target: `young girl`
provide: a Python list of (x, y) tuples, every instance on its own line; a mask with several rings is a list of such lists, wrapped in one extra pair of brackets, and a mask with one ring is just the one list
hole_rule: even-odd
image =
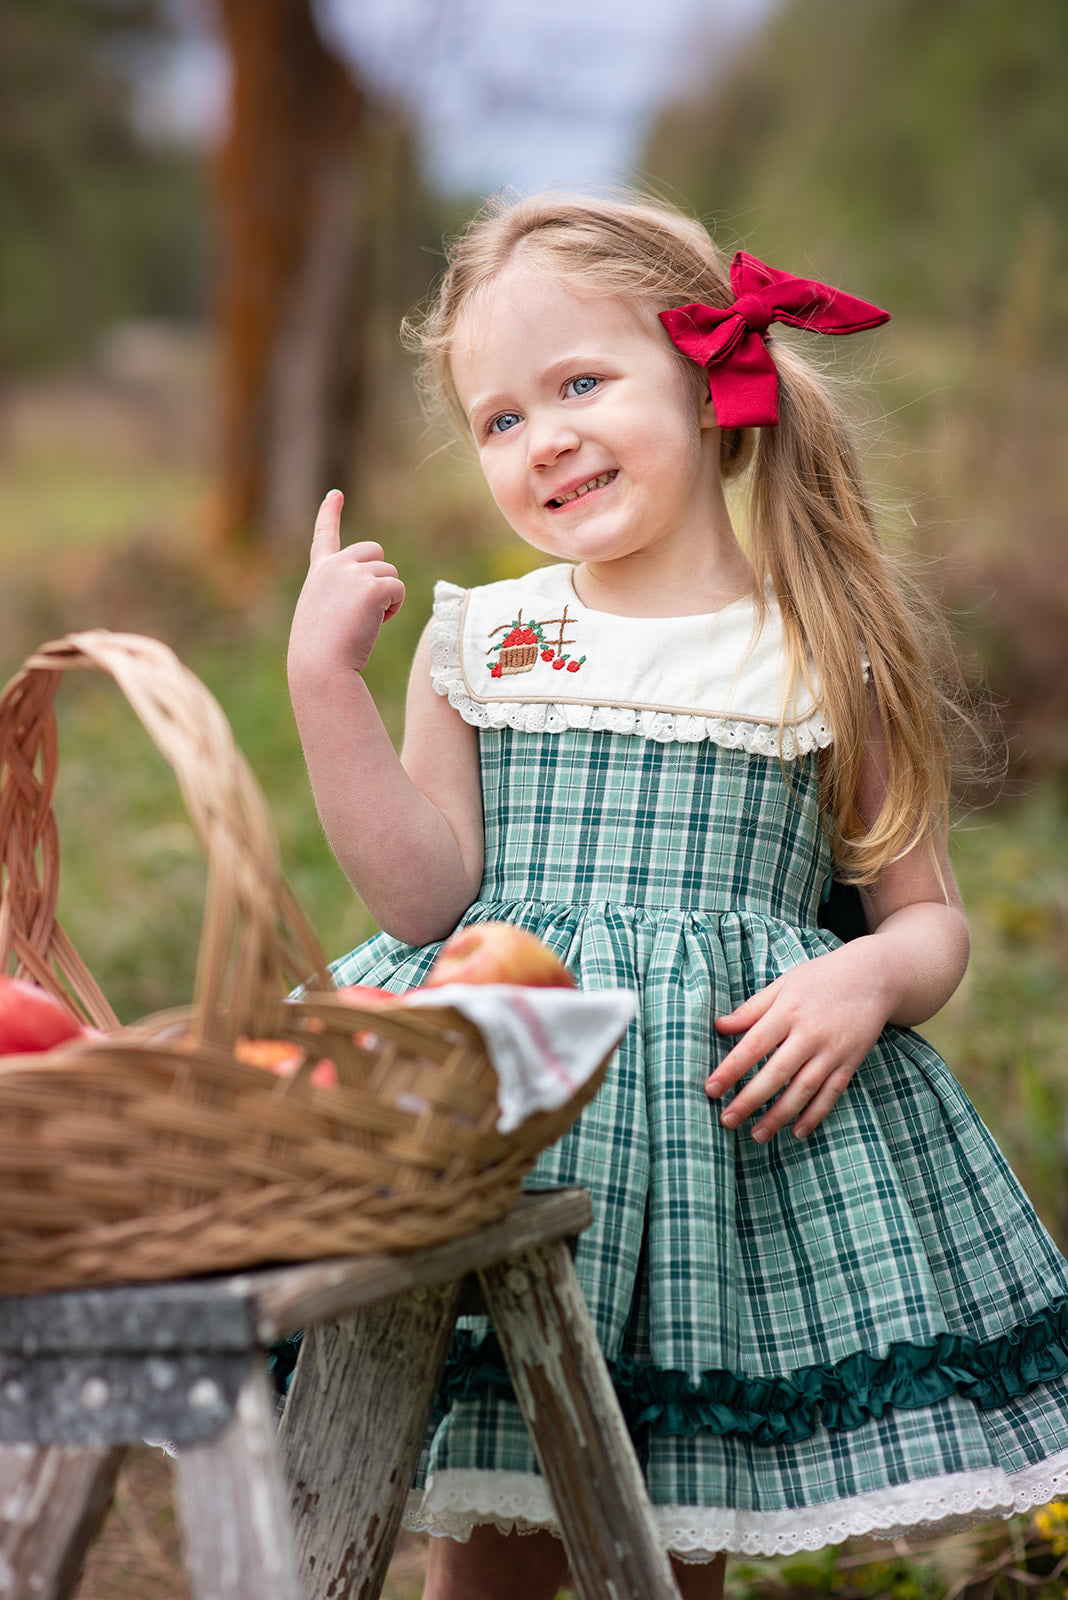
[[(1009, 1514), (1068, 1490), (1068, 1271), (977, 1117), (937, 1054), (910, 1029), (942, 1007), (965, 972), (969, 937), (943, 842), (947, 787), (946, 704), (880, 546), (849, 432), (825, 384), (769, 323), (847, 334), (886, 320), (878, 308), (738, 255), (729, 274), (703, 227), (662, 205), (542, 196), (485, 211), (456, 244), (436, 304), (419, 331), (428, 374), (472, 441), (500, 512), (547, 565), (467, 593), (443, 582), (414, 664), (399, 760), (360, 676), (381, 628), (403, 602), (403, 583), (376, 544), (339, 545), (340, 495), (325, 498), (290, 642), (291, 690), (318, 808), (338, 860), (385, 931), (337, 964), (337, 980), (406, 989), (422, 980), (442, 940), (462, 921), (512, 920), (550, 944), (585, 987), (629, 986), (643, 1002), (601, 1092), (531, 1181), (585, 1185), (597, 1220), (579, 1242), (577, 1266), (684, 1595), (718, 1594), (723, 1552), (774, 1553)], [(567, 1563), (491, 1331), (472, 1322), (456, 1338), (415, 1521), (432, 1534), (428, 1596), (553, 1596)], [(832, 873), (860, 886), (868, 932), (844, 943), (818, 923)], [(723, 485), (749, 474), (747, 542), (735, 537)]]

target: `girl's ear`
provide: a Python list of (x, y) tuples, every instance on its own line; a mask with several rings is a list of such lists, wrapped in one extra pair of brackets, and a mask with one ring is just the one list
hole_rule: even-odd
[(706, 392), (701, 402), (699, 416), (701, 430), (719, 427), (712, 398), (710, 392)]

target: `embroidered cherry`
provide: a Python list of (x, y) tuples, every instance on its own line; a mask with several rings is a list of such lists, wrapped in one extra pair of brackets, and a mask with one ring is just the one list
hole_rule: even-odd
[(554, 653), (552, 649), (545, 649), (541, 651), (541, 659), (546, 662), (551, 662), (554, 658)]
[(491, 677), (498, 678), (502, 676), (502, 665), (498, 662), (491, 667), (490, 672)]
[(572, 659), (567, 662), (567, 670), (570, 672), (577, 672), (582, 664), (582, 661), (578, 659)]
[(560, 670), (565, 667), (566, 662), (564, 657), (558, 657), (552, 661), (553, 670)]

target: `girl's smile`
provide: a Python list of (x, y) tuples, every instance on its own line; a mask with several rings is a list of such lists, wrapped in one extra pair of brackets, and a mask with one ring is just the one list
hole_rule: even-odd
[(554, 511), (561, 511), (581, 498), (614, 482), (618, 474), (618, 469), (611, 470), (585, 482), (573, 489), (564, 490), (549, 499), (547, 505)]
[(723, 503), (715, 412), (659, 328), (621, 299), (590, 295), (520, 259), (508, 265), (464, 316), (458, 329), (451, 364), (456, 391), (470, 422), (483, 472), (497, 505), (517, 534), (535, 549), (579, 564), (578, 582), (593, 602), (611, 611), (618, 604), (671, 614), (715, 608), (747, 591), (750, 577)]

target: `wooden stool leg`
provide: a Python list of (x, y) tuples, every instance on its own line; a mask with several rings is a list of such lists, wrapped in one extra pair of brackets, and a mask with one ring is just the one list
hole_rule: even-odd
[(460, 1285), (456, 1282), (432, 1288), (419, 1288), (336, 1321), (311, 1327), (305, 1335), (278, 1439), (291, 1489), (298, 1562), (309, 1600), (378, 1600), (430, 1417), (455, 1318)]
[(557, 1512), (575, 1583), (583, 1600), (603, 1600), (608, 1593), (622, 1600), (678, 1600), (678, 1590), (656, 1527), (640, 1470), (590, 1319), (566, 1244), (562, 1242), (534, 1248), (480, 1272), (484, 1292), (540, 1466)]
[(181, 1446), (176, 1463), (175, 1482), (190, 1581), (195, 1600), (302, 1600), (289, 1520), (289, 1496), (275, 1448), (276, 1405), (261, 1361), (255, 1357), (237, 1400), (234, 1416), (219, 1437), (200, 1445)]
[(14, 1445), (0, 1448), (0, 1595), (5, 1600), (64, 1600), (73, 1592), (87, 1551), (111, 1503), (116, 1478), (125, 1450), (121, 1447), (57, 1447)]

